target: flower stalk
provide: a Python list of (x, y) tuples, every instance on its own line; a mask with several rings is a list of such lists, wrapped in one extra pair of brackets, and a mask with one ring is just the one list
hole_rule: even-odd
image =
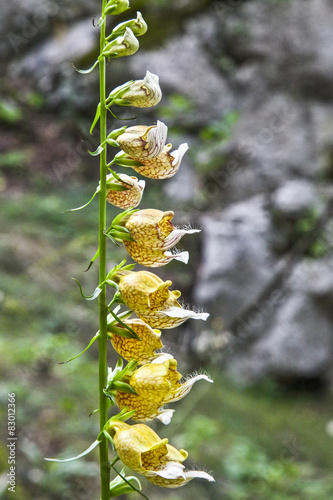
[[(102, 431), (107, 420), (108, 401), (104, 394), (104, 389), (107, 383), (107, 345), (108, 341), (107, 326), (107, 315), (106, 284), (101, 285), (101, 292), (99, 296), (99, 336), (98, 340), (99, 358), (99, 403), (100, 431)], [(99, 202), (99, 227), (98, 232), (99, 254), (99, 283), (104, 283), (106, 279), (106, 238), (105, 234), (106, 226), (106, 202), (107, 148), (107, 144), (100, 155), (100, 179)], [(99, 65), (100, 117), (100, 143), (102, 144), (106, 141), (107, 129), (106, 86), (106, 62), (105, 57), (101, 57)], [(101, 500), (109, 500), (110, 470), (108, 464), (108, 443), (104, 438), (99, 445), (100, 469), (101, 491)], [(106, 23), (104, 14), (104, 21), (100, 27), (100, 52), (102, 55), (106, 42)], [(102, 0), (102, 12), (105, 12), (106, 4), (106, 0)]]
[[(147, 178), (162, 179), (175, 175), (188, 146), (183, 144), (169, 154), (172, 145), (167, 143), (167, 126), (159, 120), (153, 125), (124, 126), (107, 133), (107, 116), (113, 104), (142, 108), (156, 106), (162, 97), (158, 76), (147, 71), (143, 79), (124, 83), (107, 94), (106, 59), (129, 56), (139, 49), (138, 37), (146, 33), (147, 25), (139, 11), (136, 18), (119, 24), (107, 35), (107, 16), (120, 14), (129, 8), (129, 0), (102, 0), (102, 14), (98, 24), (100, 31), (100, 56), (90, 69), (79, 72), (88, 73), (98, 65), (99, 77), (99, 101), (90, 131), (99, 123), (99, 146), (91, 155), (100, 159), (100, 181), (89, 203), (70, 211), (81, 210), (91, 203), (98, 194), (99, 202), (98, 249), (89, 264), (87, 272), (95, 261), (99, 262), (99, 283), (90, 295), (85, 295), (78, 280), (81, 296), (86, 300), (98, 299), (99, 329), (85, 349), (67, 361), (72, 361), (86, 352), (94, 342), (98, 339), (98, 376), (99, 408), (92, 413), (99, 412), (99, 432), (96, 440), (84, 452), (68, 459), (46, 459), (52, 461), (67, 462), (81, 458), (99, 446), (101, 493), (100, 500), (109, 500), (125, 493), (135, 492), (147, 499), (137, 478), (118, 471), (114, 466), (119, 459), (132, 470), (142, 475), (155, 485), (166, 488), (177, 488), (196, 478), (214, 481), (205, 471), (188, 470), (183, 463), (189, 454), (184, 450), (177, 450), (146, 425), (134, 422), (149, 422), (156, 419), (168, 425), (175, 410), (163, 407), (184, 398), (198, 380), (213, 382), (208, 376), (203, 374), (183, 379), (173, 355), (160, 352), (163, 347), (163, 330), (175, 328), (190, 319), (206, 320), (209, 314), (185, 308), (179, 302), (181, 291), (168, 289), (173, 283), (169, 280), (164, 281), (155, 274), (148, 271), (132, 271), (136, 264), (127, 264), (125, 259), (111, 270), (107, 271), (107, 247), (110, 241), (119, 246), (123, 245), (130, 257), (136, 262), (148, 268), (164, 266), (174, 259), (187, 264), (189, 252), (178, 252), (174, 247), (184, 235), (200, 232), (196, 229), (180, 228), (172, 224), (173, 212), (154, 209), (135, 209), (141, 202), (145, 181), (136, 177), (113, 171), (110, 167), (114, 164), (132, 169)], [(120, 357), (114, 369), (108, 367), (107, 354), (111, 345)], [(107, 208), (110, 204), (123, 210), (107, 225)], [(121, 148), (108, 164), (108, 146)], [(118, 406), (120, 412), (109, 419), (108, 412), (109, 406)], [(110, 470), (116, 471), (117, 476), (110, 482)], [(112, 460), (109, 460), (109, 443), (113, 450)], [(135, 424), (124, 423), (131, 418)], [(113, 291), (113, 299), (107, 297)], [(123, 368), (123, 360), (128, 362)]]

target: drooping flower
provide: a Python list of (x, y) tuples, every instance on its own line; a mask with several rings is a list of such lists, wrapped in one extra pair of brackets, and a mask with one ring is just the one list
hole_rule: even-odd
[(163, 211), (155, 209), (144, 209), (136, 212), (131, 215), (126, 222), (125, 227), (130, 233), (135, 242), (140, 245), (148, 246), (153, 250), (168, 250), (178, 243), (184, 235), (200, 232), (200, 229), (186, 229), (176, 228), (171, 222), (174, 216), (174, 211)]
[[(133, 338), (128, 338), (111, 332), (111, 342), (116, 352), (121, 356), (128, 361), (134, 359), (141, 365), (152, 361), (160, 355), (156, 353), (156, 350), (160, 349), (164, 346), (161, 341), (161, 332), (155, 328), (155, 330), (138, 318), (128, 319), (123, 321), (124, 323), (135, 331), (140, 340)], [(120, 325), (119, 323), (114, 326), (119, 329), (125, 328)]]
[(149, 126), (140, 125), (127, 128), (124, 133), (117, 138), (118, 145), (123, 151), (135, 159), (140, 161), (144, 159), (151, 159), (157, 157), (162, 151), (166, 141), (168, 127), (162, 122), (157, 120), (157, 126)]
[(109, 95), (108, 100), (112, 103), (124, 106), (133, 106), (142, 108), (154, 106), (159, 103), (162, 97), (161, 89), (159, 83), (159, 77), (156, 75), (147, 71), (143, 80), (137, 80), (130, 84), (129, 82), (114, 89)]
[(119, 288), (123, 300), (128, 307), (137, 314), (137, 316), (153, 328), (168, 329), (178, 326), (190, 318), (206, 320), (209, 314), (205, 313), (199, 313), (191, 310), (183, 309), (177, 300), (181, 294), (179, 290), (170, 291), (169, 287), (173, 283), (170, 281), (164, 281), (154, 274), (147, 271), (140, 271), (136, 272), (130, 271), (117, 271), (111, 278), (119, 283)]
[(111, 57), (114, 58), (132, 55), (137, 51), (139, 47), (139, 43), (137, 39), (130, 28), (126, 27), (125, 31), (123, 35), (116, 38), (108, 43), (101, 54), (109, 58)]
[(105, 430), (112, 436), (117, 454), (123, 463), (125, 465), (134, 471), (143, 475), (152, 483), (161, 487), (174, 488), (182, 486), (186, 484), (194, 478), (201, 478), (214, 482), (214, 478), (204, 471), (186, 471), (183, 462), (189, 454), (183, 449), (178, 450), (172, 446), (168, 444), (168, 439), (161, 439), (154, 431), (144, 424), (136, 424), (132, 426), (122, 421), (110, 421)]
[[(137, 159), (129, 153), (120, 152), (115, 156), (114, 161), (117, 164), (121, 166), (129, 166), (142, 175), (148, 178), (157, 179), (164, 179), (172, 177), (178, 172), (182, 159), (188, 148), (187, 143), (182, 143), (177, 150), (175, 150), (169, 153), (172, 146), (171, 144), (166, 145), (157, 157), (150, 159), (140, 158), (139, 160), (142, 165), (138, 165)], [(133, 163), (131, 165), (131, 159)]]
[(124, 241), (125, 246), (130, 256), (137, 262), (142, 265), (149, 267), (159, 267), (165, 265), (174, 259), (186, 263), (188, 262), (188, 252), (174, 252), (168, 251), (186, 234), (192, 234), (201, 231), (197, 229), (187, 229), (175, 228), (171, 221), (175, 213), (171, 211), (164, 212), (154, 209), (144, 209), (136, 212), (130, 216), (125, 225), (134, 241)]
[(106, 5), (106, 7), (104, 12), (108, 15), (116, 15), (120, 14), (129, 9), (129, 0), (109, 0)]
[[(123, 209), (126, 209), (132, 207), (136, 207), (140, 203), (145, 185), (145, 181), (141, 180), (139, 181), (135, 176), (129, 176), (125, 174), (119, 174), (119, 177), (124, 183), (115, 179), (113, 175), (109, 174), (106, 179), (107, 195), (107, 201), (113, 205)], [(120, 188), (126, 188), (123, 190), (117, 190)]]
[(174, 411), (169, 409), (163, 410), (162, 407), (166, 404), (177, 401), (186, 396), (191, 389), (194, 383), (203, 379), (207, 381), (212, 382), (210, 378), (205, 375), (201, 374), (188, 379), (183, 383), (180, 382), (182, 376), (177, 370), (177, 361), (172, 358), (160, 363), (158, 358), (155, 362), (146, 364), (134, 372), (127, 383), (133, 388), (136, 394), (117, 391), (115, 398), (118, 406), (121, 410), (127, 406), (129, 412), (135, 409), (135, 414), (131, 419), (139, 421), (149, 421), (156, 418), (160, 420), (165, 424), (169, 424), (173, 415)]
[(137, 11), (137, 15), (136, 19), (133, 19), (123, 22), (114, 27), (111, 34), (108, 38), (113, 38), (117, 36), (122, 35), (127, 27), (131, 29), (135, 36), (141, 36), (146, 33), (148, 28), (146, 23), (141, 13), (142, 12)]

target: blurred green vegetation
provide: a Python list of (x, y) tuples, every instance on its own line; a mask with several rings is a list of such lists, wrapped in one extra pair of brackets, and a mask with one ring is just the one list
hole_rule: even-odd
[[(96, 450), (82, 460), (66, 464), (45, 463), (45, 456), (70, 457), (86, 449), (96, 437), (98, 430), (98, 415), (89, 415), (97, 406), (97, 346), (93, 345), (86, 354), (68, 364), (59, 364), (82, 350), (97, 330), (96, 303), (82, 301), (76, 285), (70, 278), (74, 276), (80, 279), (86, 292), (90, 293), (96, 285), (97, 270), (94, 266), (88, 274), (83, 272), (95, 250), (97, 214), (97, 202), (81, 212), (62, 214), (63, 210), (82, 204), (94, 190), (95, 184), (84, 188), (64, 188), (54, 191), (4, 192), (0, 204), (2, 234), (0, 247), (1, 283), (0, 288), (1, 366), (1, 434), (6, 436), (5, 413), (8, 392), (16, 392), (18, 416), (19, 475), (15, 499), (37, 498), (41, 500), (76, 499), (85, 500), (98, 499), (99, 482)], [(161, 437), (168, 437), (171, 444), (189, 451), (189, 464), (213, 472), (217, 482), (208, 484), (198, 479), (180, 490), (161, 490), (142, 480), (144, 490), (150, 499), (189, 500), (193, 498), (243, 500), (329, 499), (333, 497), (333, 448), (325, 428), (333, 415), (333, 402), (326, 393), (289, 392), (270, 382), (251, 388), (238, 387), (213, 365), (210, 369), (215, 381), (214, 387), (201, 381), (182, 402), (175, 404), (176, 412), (171, 426), (165, 427), (160, 424), (153, 425)], [(7, 472), (7, 450), (4, 444), (0, 447), (0, 468)], [(121, 249), (115, 249), (114, 264), (124, 255)], [(6, 498), (6, 483), (1, 481), (0, 497)], [(110, 356), (110, 366), (116, 360)], [(136, 493), (128, 498), (139, 498)]]

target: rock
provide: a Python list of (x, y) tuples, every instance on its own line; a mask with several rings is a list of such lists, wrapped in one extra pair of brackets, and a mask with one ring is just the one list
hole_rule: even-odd
[(270, 224), (268, 215), (264, 208), (265, 204), (264, 197), (259, 196), (231, 206), (219, 214), (204, 215), (201, 220), (202, 228), (202, 262), (198, 273), (195, 291), (195, 301), (205, 306), (215, 320), (220, 317), (220, 328), (222, 321), (229, 324), (246, 307), (254, 300), (273, 275), (275, 259), (274, 255), (270, 252), (267, 237), (269, 230)]
[[(0, 61), (12, 60), (14, 56), (18, 56), (23, 54), (33, 46), (37, 44), (43, 39), (47, 38), (53, 32), (53, 28), (59, 28), (59, 25), (80, 19), (84, 16), (93, 16), (99, 10), (88, 0), (79, 0), (75, 2), (68, 0), (27, 0), (13, 0), (9, 2), (1, 2), (0, 7)], [(84, 36), (82, 40), (84, 45), (84, 42)]]
[[(297, 266), (287, 281), (283, 293), (283, 299), (276, 311), (268, 320), (265, 330), (259, 339), (251, 342), (238, 342), (235, 353), (228, 362), (229, 369), (238, 379), (253, 380), (267, 376), (272, 376), (279, 379), (320, 378), (325, 379), (332, 363), (333, 334), (331, 326), (332, 322), (333, 288), (333, 282), (327, 278), (327, 260), (321, 263), (304, 261)], [(318, 302), (314, 297), (319, 295), (329, 297), (329, 303), (324, 304), (322, 300)], [(310, 293), (306, 288), (315, 274), (317, 279)], [(328, 268), (332, 269), (333, 261), (331, 257)]]
[(212, 42), (219, 26), (216, 22), (216, 16), (202, 16), (185, 24), (184, 33), (169, 40), (159, 49), (139, 52), (135, 58), (130, 59), (129, 65), (136, 78), (142, 77), (143, 68), (159, 75), (161, 87), (169, 92), (182, 94), (194, 102), (198, 109), (194, 122), (201, 125), (215, 118), (219, 118), (232, 109), (234, 105), (232, 94), (225, 79), (214, 67), (210, 61), (205, 46), (207, 39)]
[(87, 75), (81, 75), (75, 71), (73, 64), (79, 62), (94, 51), (97, 42), (98, 30), (93, 27), (89, 19), (85, 19), (64, 30), (57, 36), (51, 38), (26, 54), (18, 61), (13, 62), (9, 67), (9, 72), (12, 78), (20, 78), (28, 76), (34, 79), (40, 91), (48, 95), (48, 101), (53, 107), (66, 100), (79, 107), (88, 107), (92, 100), (96, 102), (96, 97), (91, 91), (98, 79), (98, 75), (96, 71)]
[(284, 217), (296, 219), (303, 217), (318, 204), (318, 194), (315, 187), (311, 182), (304, 180), (291, 180), (272, 194), (272, 203), (271, 207), (274, 212)]

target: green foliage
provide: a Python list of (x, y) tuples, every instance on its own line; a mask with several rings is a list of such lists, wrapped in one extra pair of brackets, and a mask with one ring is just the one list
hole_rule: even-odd
[(170, 95), (168, 99), (168, 105), (166, 106), (160, 107), (159, 111), (161, 116), (165, 119), (175, 120), (179, 120), (179, 116), (182, 116), (183, 113), (189, 112), (193, 110), (193, 103), (189, 98), (182, 94), (175, 94)]
[(2, 121), (6, 123), (13, 124), (15, 124), (21, 121), (23, 117), (23, 113), (21, 109), (18, 104), (14, 101), (9, 99), (3, 100), (5, 99), (1, 99), (0, 102), (0, 122)]
[(200, 137), (201, 141), (210, 143), (221, 142), (228, 142), (232, 136), (233, 129), (239, 120), (240, 115), (239, 115), (238, 111), (229, 111), (222, 120), (212, 122), (211, 124), (203, 128), (200, 132)]
[(200, 130), (199, 135), (200, 142), (190, 153), (193, 159), (195, 168), (201, 173), (207, 173), (223, 166), (224, 160), (224, 155), (225, 147), (232, 137), (234, 128), (239, 120), (240, 116), (238, 111), (234, 110), (229, 112), (220, 120), (215, 121)]
[(312, 464), (298, 461), (292, 456), (288, 457), (282, 456), (278, 459), (271, 459), (259, 446), (249, 439), (235, 437), (229, 445), (223, 460), (223, 470), (227, 478), (227, 495), (230, 500), (264, 500), (268, 498), (272, 500), (296, 499), (300, 498), (310, 500), (314, 498), (324, 498), (323, 495), (333, 493), (333, 477), (317, 477), (318, 472)]
[(12, 150), (5, 153), (1, 153), (0, 156), (0, 168), (2, 168), (23, 169), (27, 161), (27, 151), (21, 150)]

